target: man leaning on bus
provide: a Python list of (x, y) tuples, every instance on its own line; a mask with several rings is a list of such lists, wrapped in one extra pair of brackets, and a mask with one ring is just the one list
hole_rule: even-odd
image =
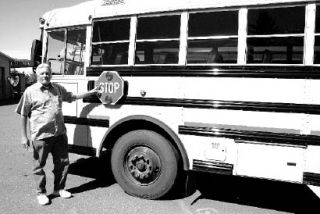
[(21, 124), (22, 128), (21, 133), (21, 141), (23, 146), (28, 150), (30, 147), (30, 143), (27, 132), (27, 121), (29, 118), (30, 124), (30, 135), (33, 148), (33, 158), (34, 160), (33, 173), (37, 189), (37, 200), (40, 205), (44, 205), (49, 204), (50, 201), (46, 194), (46, 176), (43, 169), (45, 165), (49, 153), (53, 154), (52, 155), (54, 167), (53, 171), (54, 175), (54, 188), (53, 195), (64, 198), (68, 198), (72, 197), (72, 194), (64, 189), (66, 181), (69, 166), (68, 147), (66, 129), (63, 118), (62, 107), (62, 101), (70, 102), (98, 93), (98, 88), (95, 88), (90, 91), (76, 95), (68, 91), (62, 86), (56, 83), (51, 83), (52, 74), (51, 67), (47, 64), (41, 64), (36, 68), (37, 82), (26, 89), (20, 100), (15, 111), (21, 115)]

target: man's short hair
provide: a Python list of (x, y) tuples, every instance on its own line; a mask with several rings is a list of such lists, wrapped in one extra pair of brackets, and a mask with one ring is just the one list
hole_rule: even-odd
[(39, 69), (46, 68), (50, 71), (51, 74), (52, 72), (50, 65), (46, 63), (41, 63), (43, 64), (39, 64), (36, 69), (36, 73), (39, 74), (37, 73), (41, 70)]

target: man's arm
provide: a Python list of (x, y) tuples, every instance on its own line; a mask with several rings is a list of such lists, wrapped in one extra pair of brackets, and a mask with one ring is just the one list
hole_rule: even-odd
[(28, 150), (30, 146), (30, 142), (27, 136), (27, 116), (25, 116), (21, 115), (21, 142), (24, 148)]
[(78, 94), (75, 94), (72, 96), (73, 100), (81, 99), (87, 97), (91, 95), (98, 95), (96, 94), (100, 93), (100, 86), (97, 86), (97, 87), (87, 92), (82, 93)]

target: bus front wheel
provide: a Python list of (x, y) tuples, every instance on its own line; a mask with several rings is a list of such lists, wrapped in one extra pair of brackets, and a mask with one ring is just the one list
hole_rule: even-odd
[(156, 199), (166, 195), (173, 186), (177, 177), (178, 171), (178, 160), (177, 153), (175, 149), (168, 140), (161, 135), (153, 131), (147, 130), (135, 130), (125, 134), (118, 139), (112, 151), (111, 162), (112, 171), (116, 181), (122, 188), (126, 192), (131, 195), (143, 198), (152, 199)]

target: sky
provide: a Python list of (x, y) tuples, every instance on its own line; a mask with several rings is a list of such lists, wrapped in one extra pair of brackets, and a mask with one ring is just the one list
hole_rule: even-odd
[(1, 52), (13, 58), (22, 59), (30, 59), (31, 44), (34, 39), (39, 39), (40, 35), (39, 22), (39, 18), (46, 12), (53, 9), (70, 6), (87, 1), (88, 0), (0, 0), (0, 52)]

